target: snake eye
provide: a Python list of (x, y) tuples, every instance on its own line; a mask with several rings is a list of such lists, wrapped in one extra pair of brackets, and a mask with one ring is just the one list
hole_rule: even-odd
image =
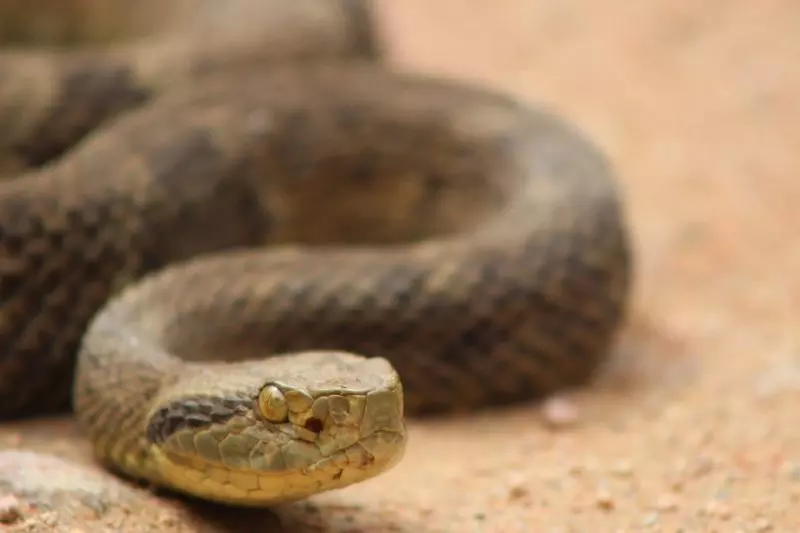
[(261, 390), (258, 399), (258, 405), (262, 416), (267, 420), (271, 422), (285, 422), (288, 418), (288, 410), (285, 398), (282, 392), (275, 385), (269, 385)]

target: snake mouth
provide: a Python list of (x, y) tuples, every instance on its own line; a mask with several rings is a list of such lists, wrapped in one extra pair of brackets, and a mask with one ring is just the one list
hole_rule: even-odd
[(280, 503), (296, 501), (323, 492), (345, 487), (379, 475), (397, 465), (404, 455), (406, 439), (405, 432), (380, 430), (352, 445), (319, 460), (313, 459), (303, 454), (294, 457), (304, 466), (287, 464), (283, 469), (236, 467), (230, 465), (207, 461), (194, 455), (183, 453), (164, 447), (151, 449), (151, 457), (159, 473), (160, 480), (172, 489), (194, 497), (198, 496), (221, 503), (255, 507), (264, 507)]

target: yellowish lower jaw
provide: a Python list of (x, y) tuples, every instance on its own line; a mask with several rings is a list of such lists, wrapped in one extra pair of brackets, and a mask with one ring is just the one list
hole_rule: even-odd
[(345, 487), (376, 476), (389, 470), (399, 463), (405, 453), (405, 434), (386, 431), (376, 433), (343, 451), (338, 452), (308, 468), (277, 471), (261, 471), (236, 469), (217, 464), (210, 464), (199, 458), (152, 446), (151, 453), (153, 464), (163, 484), (178, 492), (224, 504), (251, 507), (264, 507), (303, 499), (318, 493)]

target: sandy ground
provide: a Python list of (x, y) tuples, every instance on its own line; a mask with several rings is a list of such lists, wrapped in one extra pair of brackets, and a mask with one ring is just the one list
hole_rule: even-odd
[[(106, 475), (95, 469), (30, 463), (27, 456), (4, 455), (0, 470), (21, 472), (51, 488), (35, 495), (0, 496), (0, 520), (21, 512), (0, 531), (95, 531), (480, 532), (789, 532), (800, 531), (800, 428), (796, 411), (800, 397), (800, 246), (797, 203), (800, 193), (800, 4), (791, 0), (671, 2), (505, 0), (498, 2), (383, 0), (382, 15), (396, 65), (490, 84), (555, 109), (585, 129), (615, 162), (624, 188), (637, 248), (638, 273), (634, 313), (621, 339), (615, 364), (597, 385), (568, 397), (580, 417), (574, 424), (553, 429), (539, 406), (526, 406), (443, 421), (412, 422), (409, 453), (397, 468), (373, 481), (264, 513), (199, 508), (105, 481)], [(73, 428), (66, 422), (8, 427), (0, 437), (0, 447), (27, 447), (86, 462), (86, 448), (72, 444)], [(558, 414), (566, 406), (556, 403), (550, 409)]]

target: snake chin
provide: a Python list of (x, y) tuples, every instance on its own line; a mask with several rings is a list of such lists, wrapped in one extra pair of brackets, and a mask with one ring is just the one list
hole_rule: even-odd
[(343, 487), (383, 473), (399, 463), (405, 453), (406, 433), (403, 417), (403, 392), (399, 378), (387, 361), (340, 354), (306, 354), (314, 363), (315, 375), (324, 377), (315, 383), (294, 374), (268, 381), (254, 394), (247, 397), (203, 398), (181, 399), (179, 412), (167, 406), (150, 417), (150, 454), (161, 481), (176, 490), (227, 504), (261, 506), (301, 499), (322, 491)]

